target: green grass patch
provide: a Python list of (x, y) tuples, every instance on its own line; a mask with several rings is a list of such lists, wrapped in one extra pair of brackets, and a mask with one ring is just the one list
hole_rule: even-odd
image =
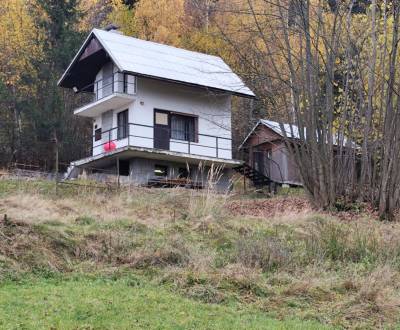
[(262, 312), (250, 308), (238, 309), (234, 306), (224, 306), (201, 303), (175, 295), (164, 288), (156, 287), (138, 280), (126, 279), (121, 279), (114, 281), (79, 278), (74, 280), (41, 280), (19, 284), (12, 283), (3, 285), (0, 289), (0, 328), (5, 329), (328, 329), (315, 321), (306, 321), (290, 320), (280, 321), (272, 319)]

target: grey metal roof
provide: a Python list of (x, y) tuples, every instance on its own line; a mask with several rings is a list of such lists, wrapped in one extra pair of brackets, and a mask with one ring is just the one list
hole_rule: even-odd
[[(272, 130), (283, 138), (300, 139), (300, 134), (298, 126), (292, 124), (282, 123), (282, 126), (280, 123), (270, 120), (260, 119), (247, 136), (239, 147), (239, 149), (242, 148), (251, 135), (256, 129), (260, 124), (264, 125)], [(332, 137), (332, 141), (334, 145), (341, 145), (348, 146), (352, 148), (358, 148), (358, 145), (344, 137), (339, 140), (337, 135), (333, 134)], [(304, 128), (304, 133), (306, 133), (306, 128)]]
[[(184, 83), (192, 85), (206, 87), (244, 96), (249, 97), (254, 97), (254, 94), (220, 57), (199, 53), (157, 43), (143, 40), (119, 34), (98, 29), (93, 29), (80, 52), (88, 41), (90, 36), (94, 35), (104, 48), (120, 71), (127, 72), (154, 78)], [(60, 80), (61, 81), (73, 64), (77, 57), (76, 57)]]

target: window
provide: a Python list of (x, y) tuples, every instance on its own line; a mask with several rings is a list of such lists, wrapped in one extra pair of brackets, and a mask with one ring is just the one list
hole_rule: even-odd
[(160, 125), (168, 126), (168, 113), (162, 112), (157, 111), (156, 113), (155, 111), (155, 124)]
[(119, 160), (119, 175), (124, 176), (129, 176), (130, 172), (130, 162), (127, 160)]
[(123, 88), (123, 92), (128, 94), (132, 95), (136, 94), (136, 87), (137, 81), (135, 76), (128, 74), (123, 74), (123, 81), (124, 85)]
[(185, 178), (185, 179), (189, 178), (189, 172), (187, 168), (179, 168), (178, 173), (178, 178)]
[(118, 129), (117, 133), (118, 137), (117, 136), (118, 140), (123, 139), (128, 137), (128, 110), (121, 111), (123, 112), (118, 113), (117, 117)]
[(168, 173), (168, 167), (164, 165), (155, 165), (154, 174), (156, 176), (163, 177), (167, 177)]
[(100, 128), (96, 129), (95, 130), (95, 141), (98, 141), (102, 139), (102, 129)]
[(196, 137), (196, 118), (191, 116), (187, 116), (175, 114), (171, 114), (171, 138), (173, 139), (194, 142), (198, 139)]
[(101, 85), (102, 89), (102, 94), (100, 98), (105, 97), (111, 95), (114, 91), (114, 81), (113, 68), (113, 64), (112, 62), (108, 62), (108, 63), (104, 65), (103, 70), (102, 76), (103, 78)]

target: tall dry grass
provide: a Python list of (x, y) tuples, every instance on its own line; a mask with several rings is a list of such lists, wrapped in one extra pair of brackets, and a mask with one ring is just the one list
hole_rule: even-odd
[[(246, 216), (247, 201), (235, 198), (228, 194), (220, 194), (210, 188), (204, 190), (127, 188), (117, 193), (94, 190), (83, 191), (75, 188), (59, 189), (59, 195), (55, 197), (53, 188), (38, 184), (15, 187), (9, 184), (0, 193), (0, 211), (7, 214), (12, 225), (0, 224), (0, 280), (13, 279), (29, 274), (44, 276), (77, 272), (111, 274), (115, 276), (128, 272), (138, 273), (189, 297), (212, 303), (228, 303), (233, 301), (245, 304), (252, 304), (275, 315), (317, 319), (322, 322), (347, 328), (365, 328), (394, 327), (400, 315), (400, 224), (380, 222), (367, 218), (351, 222), (324, 215), (319, 215), (312, 211), (297, 215), (281, 213), (273, 218), (265, 217), (261, 211), (259, 216)], [(230, 203), (244, 203), (239, 216), (231, 213)]]

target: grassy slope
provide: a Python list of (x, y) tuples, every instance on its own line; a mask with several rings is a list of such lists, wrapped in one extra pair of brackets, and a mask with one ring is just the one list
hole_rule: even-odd
[(321, 324), (316, 322), (284, 321), (273, 320), (260, 311), (247, 309), (239, 311), (232, 307), (201, 303), (186, 299), (172, 293), (163, 288), (146, 285), (140, 285), (122, 280), (112, 281), (80, 279), (72, 281), (56, 281), (41, 280), (20, 285), (14, 284), (8, 284), (0, 287), (0, 329), (7, 329), (154, 329), (322, 329)]
[[(0, 181), (0, 215), (7, 214), (12, 224), (0, 224), (0, 283), (9, 283), (0, 290), (0, 299), (5, 296), (22, 301), (22, 292), (30, 293), (32, 302), (42, 303), (40, 296), (46, 291), (60, 290), (60, 295), (51, 296), (60, 310), (75, 305), (74, 288), (86, 296), (101, 299), (109, 294), (103, 290), (111, 288), (112, 305), (126, 294), (133, 297), (136, 292), (148, 293), (173, 302), (164, 313), (158, 313), (158, 304), (154, 302), (155, 310), (153, 321), (164, 320), (164, 326), (173, 325), (169, 311), (197, 309), (199, 314), (197, 321), (205, 327), (209, 321), (222, 322), (221, 315), (227, 313), (235, 323), (240, 315), (234, 311), (240, 310), (246, 315), (256, 315), (263, 322), (293, 326), (299, 321), (274, 323), (271, 319), (285, 320), (295, 318), (308, 327), (308, 320), (339, 327), (363, 329), (389, 328), (398, 325), (400, 313), (400, 224), (373, 221), (364, 213), (348, 222), (311, 211), (299, 196), (281, 197), (274, 199), (217, 196), (184, 190), (136, 189), (115, 193), (72, 187), (60, 187), (58, 197), (54, 193), (54, 184), (47, 182)], [(115, 327), (130, 319), (122, 309), (143, 302), (135, 300), (129, 305), (119, 304), (121, 312)], [(75, 276), (81, 274), (75, 283), (64, 281), (54, 284), (43, 279)], [(84, 317), (77, 320), (76, 327), (94, 323), (93, 317), (101, 317), (102, 313), (95, 311), (86, 321)], [(132, 276), (139, 276), (148, 285), (136, 287), (129, 286), (126, 281)], [(116, 282), (87, 282), (87, 277), (112, 279)], [(32, 317), (36, 315), (16, 302), (11, 306), (20, 306), (19, 311)], [(21, 285), (14, 285), (27, 277), (35, 280)], [(72, 317), (63, 312), (60, 316), (65, 323)], [(22, 322), (24, 317), (17, 318), (12, 314), (10, 322)], [(210, 319), (206, 319), (210, 309), (218, 312)], [(176, 318), (183, 322), (188, 316), (177, 314)], [(91, 304), (81, 303), (76, 305), (94, 308)], [(98, 305), (103, 310), (111, 304)], [(50, 313), (48, 319), (58, 317)]]

